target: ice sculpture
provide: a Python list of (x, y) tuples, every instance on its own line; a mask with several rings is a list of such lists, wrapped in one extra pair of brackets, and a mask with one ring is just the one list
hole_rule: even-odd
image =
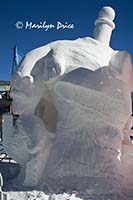
[(57, 41), (33, 50), (26, 55), (17, 71), (13, 76), (11, 85), (12, 91), (14, 113), (20, 115), (15, 126), (10, 125), (4, 129), (4, 145), (8, 153), (22, 166), (21, 181), (24, 186), (35, 187), (39, 185), (47, 185), (53, 188), (65, 189), (90, 190), (97, 194), (109, 193), (116, 194), (120, 193), (125, 194), (131, 190), (133, 185), (133, 178), (132, 174), (133, 168), (133, 160), (132, 155), (133, 151), (133, 147), (129, 137), (131, 133), (130, 128), (132, 125), (130, 118), (131, 112), (131, 92), (133, 89), (133, 78), (131, 58), (128, 52), (124, 51), (115, 51), (109, 45), (111, 35), (112, 31), (115, 27), (113, 20), (115, 16), (114, 10), (109, 7), (103, 7), (99, 13), (98, 19), (95, 21), (94, 38), (80, 38), (73, 41)]

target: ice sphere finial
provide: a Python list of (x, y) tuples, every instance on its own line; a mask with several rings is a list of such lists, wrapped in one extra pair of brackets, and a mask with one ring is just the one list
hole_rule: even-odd
[(98, 18), (95, 22), (95, 27), (93, 36), (94, 38), (95, 39), (107, 45), (109, 45), (112, 31), (115, 27), (115, 25), (113, 21), (115, 17), (115, 11), (110, 7), (106, 6), (102, 8), (99, 13)]
[[(106, 6), (102, 8), (99, 13), (98, 18), (103, 18), (113, 21), (115, 17), (115, 11), (110, 7)], [(114, 24), (114, 23), (113, 22), (113, 24)]]

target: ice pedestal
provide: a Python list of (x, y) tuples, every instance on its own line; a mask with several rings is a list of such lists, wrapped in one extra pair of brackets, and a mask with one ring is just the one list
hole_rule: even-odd
[[(89, 187), (99, 193), (108, 192), (110, 191), (117, 192), (119, 185), (122, 189), (126, 181), (124, 174), (120, 171), (124, 168), (121, 164), (121, 154), (123, 135), (122, 131), (125, 124), (125, 120), (128, 118), (130, 110), (130, 106), (126, 103), (128, 98), (130, 99), (130, 94), (125, 94), (126, 86), (119, 80), (115, 76), (112, 71), (111, 67), (107, 69), (99, 69), (94, 72), (81, 68), (71, 72), (52, 86), (49, 87), (49, 91), (51, 92), (53, 101), (55, 106), (58, 111), (58, 117), (59, 119), (56, 130), (57, 134), (46, 166), (46, 180), (49, 184), (58, 185), (58, 187), (71, 188), (75, 187), (79, 190), (87, 189)], [(81, 78), (76, 76), (81, 74)], [(110, 74), (113, 74), (110, 80)], [(103, 84), (99, 84), (102, 80)], [(121, 182), (121, 186), (117, 183)]]

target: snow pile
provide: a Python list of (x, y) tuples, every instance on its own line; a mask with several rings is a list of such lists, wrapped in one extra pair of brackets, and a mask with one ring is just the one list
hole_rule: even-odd
[(8, 200), (83, 200), (80, 198), (75, 196), (75, 194), (66, 194), (68, 193), (60, 194), (49, 194), (49, 195), (42, 192), (37, 191), (33, 190), (32, 192), (28, 191), (30, 192), (26, 191), (28, 192), (8, 192)]

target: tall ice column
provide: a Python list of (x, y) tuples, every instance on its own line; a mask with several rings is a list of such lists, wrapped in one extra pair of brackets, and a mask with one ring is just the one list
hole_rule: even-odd
[(95, 26), (93, 36), (93, 38), (109, 46), (110, 42), (110, 38), (111, 38), (112, 31), (115, 27), (115, 25), (113, 21), (115, 17), (115, 11), (110, 7), (106, 7), (108, 6), (104, 7), (100, 10), (97, 20), (95, 22)]

